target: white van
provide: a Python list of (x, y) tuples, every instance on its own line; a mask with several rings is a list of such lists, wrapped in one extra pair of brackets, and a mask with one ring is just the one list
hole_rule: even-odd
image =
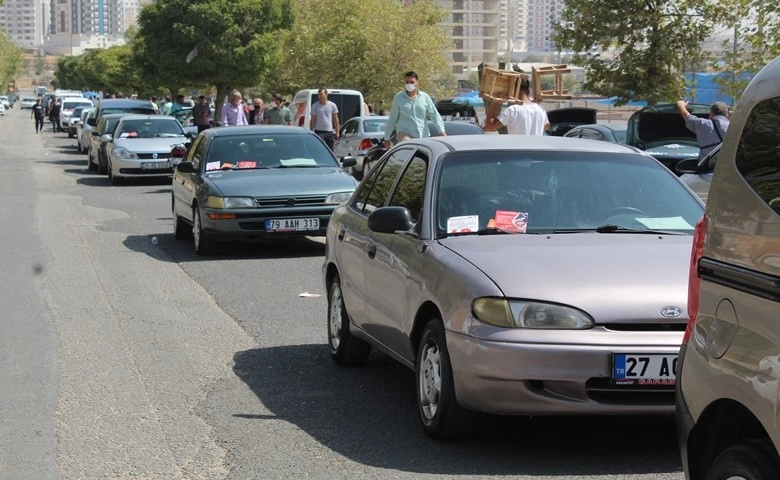
[[(369, 113), (361, 92), (356, 90), (338, 89), (327, 88), (328, 94), (328, 100), (333, 102), (337, 106), (339, 113), (339, 117), (341, 124), (354, 117), (368, 117)], [(293, 125), (304, 127), (308, 129), (311, 116), (311, 108), (314, 103), (318, 101), (318, 89), (304, 89), (296, 93), (291, 102), (289, 107), (293, 117)]]
[(63, 130), (69, 132), (69, 138), (72, 138), (75, 134), (75, 129), (71, 130), (70, 128), (71, 118), (75, 108), (80, 106), (89, 108), (93, 107), (92, 101), (84, 97), (67, 96), (60, 99), (61, 109), (60, 120)]

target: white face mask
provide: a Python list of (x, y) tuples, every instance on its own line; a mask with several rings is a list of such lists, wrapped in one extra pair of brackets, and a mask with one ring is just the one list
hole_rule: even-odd
[(406, 91), (411, 93), (417, 89), (417, 85), (416, 84), (407, 83), (405, 86)]

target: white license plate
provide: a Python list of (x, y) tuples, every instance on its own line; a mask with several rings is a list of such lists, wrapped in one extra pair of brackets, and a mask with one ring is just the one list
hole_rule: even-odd
[(319, 218), (291, 218), (289, 219), (269, 219), (265, 221), (265, 227), (266, 231), (273, 232), (298, 231), (304, 231), (319, 230)]
[(145, 170), (166, 169), (171, 167), (171, 164), (169, 162), (165, 161), (166, 162), (146, 162), (141, 164), (141, 169)]
[(674, 385), (678, 354), (614, 354), (613, 359), (613, 381), (618, 384), (639, 385)]

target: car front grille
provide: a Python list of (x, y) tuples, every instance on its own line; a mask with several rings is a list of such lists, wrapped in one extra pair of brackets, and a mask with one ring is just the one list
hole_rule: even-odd
[(173, 173), (173, 168), (161, 169), (153, 169), (127, 168), (120, 168), (120, 174), (131, 175), (159, 175), (163, 174), (172, 175)]
[(138, 153), (137, 155), (139, 159), (151, 159), (162, 160), (170, 158), (170, 152), (165, 152), (167, 153), (157, 153), (156, 159), (152, 153)]
[(321, 206), (325, 204), (326, 196), (322, 195), (317, 196), (293, 196), (271, 197), (262, 197), (256, 198), (256, 203), (259, 208), (280, 208)]

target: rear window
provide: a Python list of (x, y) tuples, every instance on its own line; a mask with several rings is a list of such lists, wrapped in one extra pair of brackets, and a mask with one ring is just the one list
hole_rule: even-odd
[(142, 107), (111, 107), (102, 109), (100, 113), (104, 115), (116, 113), (143, 114), (155, 114), (154, 110), (150, 107)]
[[(360, 96), (354, 94), (328, 93), (328, 100), (336, 104), (339, 112), (339, 116), (342, 122), (354, 117), (361, 116), (361, 110), (363, 107)], [(311, 96), (311, 104), (313, 105), (318, 102), (317, 93), (313, 93)]]

